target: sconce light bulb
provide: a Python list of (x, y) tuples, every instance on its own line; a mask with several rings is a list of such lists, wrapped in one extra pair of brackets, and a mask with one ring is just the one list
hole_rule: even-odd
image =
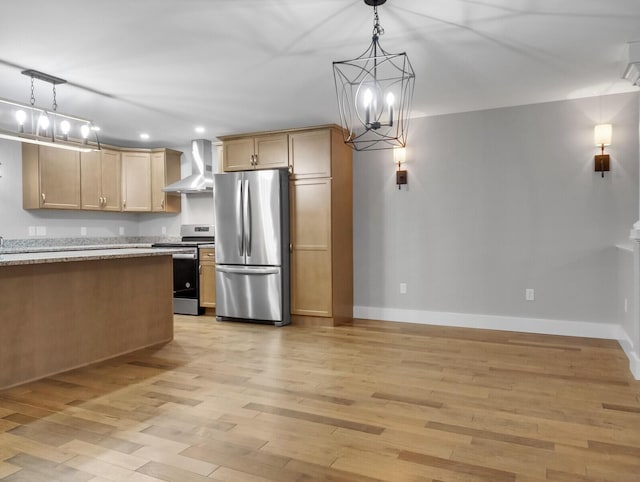
[(16, 119), (19, 125), (22, 126), (23, 126), (26, 120), (27, 115), (25, 111), (23, 110), (17, 110), (15, 116), (16, 114)]
[(60, 124), (60, 128), (62, 132), (64, 135), (68, 135), (70, 131), (70, 126), (71, 128), (69, 121), (65, 120), (63, 120)]
[(82, 138), (86, 140), (89, 136), (90, 132), (90, 128), (88, 125), (84, 124), (83, 124), (80, 129)]

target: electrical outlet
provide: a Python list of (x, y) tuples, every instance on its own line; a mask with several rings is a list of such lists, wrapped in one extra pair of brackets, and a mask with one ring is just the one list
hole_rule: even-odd
[(28, 235), (31, 236), (35, 236), (36, 234), (36, 227), (34, 226), (29, 226), (28, 229)]
[(164, 235), (168, 234), (167, 233), (167, 229), (166, 226), (162, 226), (161, 230), (161, 234)]
[(400, 283), (400, 294), (406, 294), (407, 292), (407, 284), (405, 283)]
[(80, 235), (83, 236), (87, 236), (87, 228), (85, 227), (81, 227), (80, 230)]
[(46, 236), (47, 230), (46, 231), (46, 226), (37, 226), (36, 229), (36, 235), (39, 236)]
[(124, 227), (120, 226), (119, 229), (119, 235), (124, 235), (125, 232)]
[(528, 289), (525, 289), (525, 300), (528, 301), (534, 301), (535, 299), (535, 293), (534, 289), (530, 288), (526, 288)]

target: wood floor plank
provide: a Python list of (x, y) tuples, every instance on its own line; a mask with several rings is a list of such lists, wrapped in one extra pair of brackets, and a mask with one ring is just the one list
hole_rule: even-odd
[(360, 320), (342, 327), (288, 327), (216, 322), (211, 318), (175, 315), (175, 341), (0, 392), (0, 481), (52, 481), (51, 473), (73, 480), (152, 482), (181, 480), (263, 482), (267, 481), (402, 482), (457, 482), (640, 481), (640, 384), (631, 377), (625, 355), (615, 341)]
[(294, 418), (327, 425), (331, 425), (337, 427), (379, 435), (384, 431), (383, 427), (376, 426), (330, 417), (315, 414), (311, 413), (267, 405), (254, 403), (248, 403), (244, 408), (277, 415)]

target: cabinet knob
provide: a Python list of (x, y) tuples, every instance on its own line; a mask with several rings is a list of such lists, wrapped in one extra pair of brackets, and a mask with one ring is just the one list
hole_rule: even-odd
[(126, 199), (123, 199), (123, 208), (126, 208)]
[(250, 157), (250, 164), (251, 166), (255, 166), (254, 161), (255, 163), (255, 155), (252, 154)]
[(41, 195), (43, 203), (46, 201), (46, 197), (45, 193), (41, 193)]
[(107, 203), (107, 197), (105, 197), (107, 196), (103, 197), (103, 206), (106, 207)]
[(254, 166), (257, 166), (258, 164), (258, 156), (257, 154), (253, 157), (255, 157)]
[(161, 203), (160, 204), (162, 209), (164, 209), (165, 205), (165, 199), (163, 199), (165, 198), (161, 199)]

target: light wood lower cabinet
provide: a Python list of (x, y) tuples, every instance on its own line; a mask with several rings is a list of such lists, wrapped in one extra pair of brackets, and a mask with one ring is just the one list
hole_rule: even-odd
[(199, 259), (200, 259), (199, 274), (200, 306), (206, 308), (215, 308), (216, 304), (216, 288), (215, 265), (215, 250), (212, 248), (201, 248), (199, 251)]
[(121, 211), (121, 164), (120, 153), (114, 150), (104, 149), (100, 151), (80, 153), (81, 169), (81, 205), (83, 210)]
[(23, 209), (81, 209), (80, 177), (80, 152), (30, 144), (23, 144)]
[(291, 259), (291, 314), (298, 315), (331, 317), (333, 313), (332, 304), (331, 197), (331, 181), (327, 179), (290, 181), (291, 235), (292, 252)]

